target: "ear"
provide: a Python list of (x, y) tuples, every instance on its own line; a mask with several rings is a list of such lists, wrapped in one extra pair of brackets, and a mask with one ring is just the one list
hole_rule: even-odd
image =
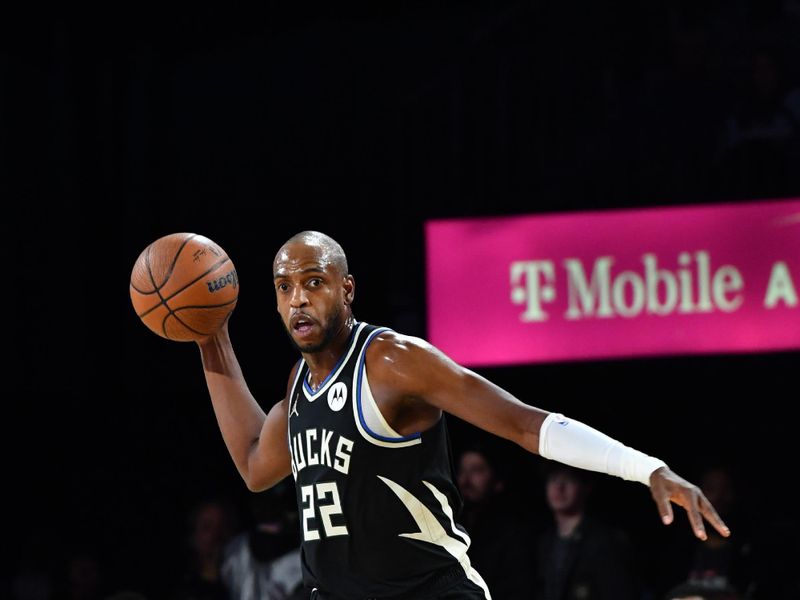
[(355, 282), (353, 276), (348, 274), (344, 280), (343, 286), (345, 294), (344, 299), (346, 305), (351, 305), (354, 299), (355, 289)]

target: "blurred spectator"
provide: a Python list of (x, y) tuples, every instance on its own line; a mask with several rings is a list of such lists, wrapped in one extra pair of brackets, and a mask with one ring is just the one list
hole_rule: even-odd
[(784, 10), (784, 14), (788, 17), (800, 20), (800, 0), (783, 0), (782, 5)]
[(800, 522), (793, 516), (782, 516), (779, 510), (775, 510), (775, 516), (759, 522), (756, 531), (756, 543), (758, 552), (754, 554), (757, 576), (755, 592), (747, 599), (764, 600), (795, 600), (800, 598), (800, 578), (797, 573), (797, 541), (800, 537)]
[(664, 600), (739, 600), (742, 598), (735, 589), (729, 586), (715, 587), (709, 587), (701, 583), (684, 582), (674, 587), (668, 591), (664, 597)]
[(10, 579), (9, 587), (11, 600), (51, 600), (54, 593), (54, 585), (53, 576), (55, 569), (52, 554), (55, 545), (52, 533), (39, 528), (32, 528), (17, 549), (16, 567)]
[(786, 194), (793, 179), (796, 167), (791, 163), (799, 133), (798, 110), (796, 104), (797, 88), (790, 84), (778, 52), (765, 47), (754, 51), (750, 57), (746, 77), (733, 113), (726, 120), (720, 159), (723, 190), (727, 195), (749, 198), (767, 198), (778, 197)]
[(129, 590), (123, 590), (114, 593), (106, 597), (105, 600), (149, 600), (146, 596), (138, 592)]
[(708, 499), (717, 509), (720, 515), (734, 533), (730, 538), (723, 538), (712, 527), (708, 532), (708, 538), (705, 542), (693, 540), (695, 547), (688, 575), (688, 581), (703, 584), (707, 587), (723, 589), (728, 586), (733, 586), (746, 597), (752, 597), (757, 587), (755, 579), (752, 534), (748, 526), (750, 519), (743, 516), (741, 507), (737, 501), (737, 494), (732, 471), (728, 465), (711, 465), (704, 470), (698, 483)]
[(471, 563), (486, 582), (494, 597), (509, 600), (530, 597), (530, 573), (533, 567), (532, 529), (529, 518), (507, 493), (506, 480), (498, 468), (499, 461), (489, 447), (477, 443), (460, 452), (457, 468), (457, 481), (464, 503), (460, 520), (472, 541), (468, 553)]
[(587, 503), (593, 487), (592, 473), (549, 461), (545, 465), (545, 488), (546, 502), (552, 513), (552, 522), (540, 533), (537, 545), (537, 568), (535, 582), (535, 599), (540, 600), (637, 600), (641, 595), (642, 585), (635, 569), (632, 543), (624, 532), (605, 523), (589, 513)]
[(102, 600), (105, 596), (107, 591), (101, 551), (89, 543), (79, 543), (71, 552), (67, 553), (62, 571), (58, 580), (54, 600)]
[(671, 589), (677, 582), (701, 586), (709, 593), (715, 590), (734, 590), (744, 598), (753, 599), (774, 600), (781, 599), (763, 587), (765, 582), (774, 590), (775, 582), (764, 581), (775, 577), (765, 575), (770, 566), (764, 564), (764, 552), (763, 527), (757, 525), (737, 484), (738, 478), (733, 466), (723, 461), (707, 461), (700, 470), (697, 479), (700, 488), (715, 507), (732, 532), (731, 537), (723, 538), (712, 528), (707, 529), (708, 540), (704, 541), (682, 535), (674, 530), (664, 532), (667, 539), (661, 546), (662, 556), (656, 559), (662, 580), (659, 586), (662, 592)]
[(221, 567), (221, 577), (228, 591), (230, 600), (286, 600), (297, 597), (308, 598), (308, 591), (303, 591), (302, 586), (299, 527), (293, 518), (290, 506), (294, 505), (294, 490), (285, 480), (269, 490), (251, 495), (252, 522), (248, 528), (234, 537), (225, 549)]
[(235, 533), (236, 513), (228, 503), (218, 500), (207, 500), (197, 504), (191, 512), (189, 520), (189, 531), (187, 555), (182, 575), (170, 597), (174, 600), (228, 600), (229, 596), (222, 581), (220, 570), (224, 547), (231, 539)]

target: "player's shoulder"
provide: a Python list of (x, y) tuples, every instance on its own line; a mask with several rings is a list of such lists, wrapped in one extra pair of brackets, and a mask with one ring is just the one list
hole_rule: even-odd
[(435, 351), (434, 347), (425, 339), (418, 336), (405, 334), (389, 328), (384, 328), (379, 331), (370, 342), (366, 352), (367, 360), (371, 363), (379, 362), (397, 365), (409, 360), (421, 357)]
[(398, 352), (418, 350), (426, 350), (434, 348), (428, 341), (423, 338), (418, 336), (401, 333), (393, 329), (384, 327), (380, 328), (370, 343), (370, 347), (379, 349), (383, 352)]

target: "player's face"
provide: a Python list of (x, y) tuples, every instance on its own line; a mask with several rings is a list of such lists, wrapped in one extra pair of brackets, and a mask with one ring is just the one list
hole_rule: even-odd
[(345, 309), (347, 305), (348, 294), (352, 293), (352, 279), (341, 274), (335, 264), (326, 258), (323, 248), (297, 243), (284, 246), (276, 257), (274, 264), (274, 280), (278, 310), (285, 328), (293, 344), (300, 352), (307, 353), (319, 352), (327, 347), (345, 327)]

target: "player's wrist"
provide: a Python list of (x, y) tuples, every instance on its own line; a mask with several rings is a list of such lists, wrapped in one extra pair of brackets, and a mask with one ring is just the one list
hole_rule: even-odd
[(650, 476), (659, 468), (667, 466), (664, 461), (622, 444), (620, 444), (609, 453), (609, 473), (620, 477), (626, 480), (637, 481), (646, 485), (650, 486)]

